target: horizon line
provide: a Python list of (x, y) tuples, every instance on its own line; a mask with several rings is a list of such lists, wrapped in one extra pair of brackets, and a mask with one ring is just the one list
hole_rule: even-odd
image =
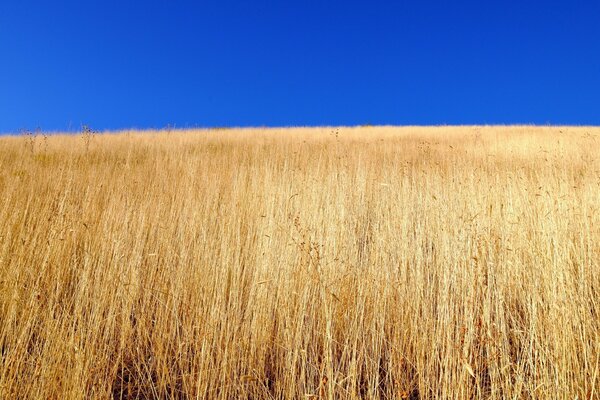
[(405, 125), (385, 124), (366, 124), (344, 125), (259, 125), (221, 126), (217, 125), (213, 126), (190, 126), (180, 127), (167, 125), (159, 128), (153, 127), (135, 127), (108, 129), (94, 129), (90, 125), (82, 124), (81, 128), (74, 130), (44, 130), (38, 127), (34, 129), (27, 129), (23, 128), (16, 131), (10, 131), (0, 132), (0, 136), (46, 135), (77, 134), (82, 133), (87, 126), (94, 134), (115, 134), (127, 132), (148, 132), (175, 131), (179, 132), (192, 131), (229, 130), (257, 130), (261, 129), (270, 130), (301, 129), (343, 129), (370, 128), (430, 128), (453, 127), (457, 128), (496, 127), (519, 127), (574, 128), (599, 128), (600, 125), (584, 124), (548, 124), (526, 123), (470, 124), (409, 124)]

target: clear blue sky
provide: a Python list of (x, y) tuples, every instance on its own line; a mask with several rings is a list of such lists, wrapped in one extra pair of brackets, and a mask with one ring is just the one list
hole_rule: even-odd
[(0, 2), (0, 133), (38, 126), (45, 130), (78, 129), (83, 123), (100, 130), (132, 127), (195, 126), (261, 126), (389, 124), (600, 124), (600, 2), (412, 1), (300, 1), (296, 2), (236, 1), (32, 1), (4, 0)]

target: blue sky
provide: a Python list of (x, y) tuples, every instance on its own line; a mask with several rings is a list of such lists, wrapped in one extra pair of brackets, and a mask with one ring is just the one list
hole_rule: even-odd
[(600, 1), (527, 2), (373, 1), (302, 1), (298, 2), (236, 1), (193, 2), (179, 1), (2, 1), (0, 5), (0, 133), (40, 127), (44, 130), (77, 130), (83, 123), (98, 129), (210, 126), (271, 126), (393, 124), (600, 124)]

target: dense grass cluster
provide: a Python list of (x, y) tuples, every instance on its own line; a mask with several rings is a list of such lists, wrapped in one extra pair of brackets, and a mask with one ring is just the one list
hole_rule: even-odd
[(277, 398), (498, 399), (599, 398), (600, 381), (600, 128), (501, 127), (365, 128), (171, 131), (96, 135), (0, 138), (0, 398), (177, 398), (260, 399)]

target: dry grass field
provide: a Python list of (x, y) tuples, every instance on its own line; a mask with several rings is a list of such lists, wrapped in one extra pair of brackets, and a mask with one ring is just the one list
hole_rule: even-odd
[(260, 129), (129, 132), (115, 134), (0, 137), (0, 399), (173, 398), (224, 399), (599, 399), (600, 387), (600, 128), (506, 127), (393, 127)]

